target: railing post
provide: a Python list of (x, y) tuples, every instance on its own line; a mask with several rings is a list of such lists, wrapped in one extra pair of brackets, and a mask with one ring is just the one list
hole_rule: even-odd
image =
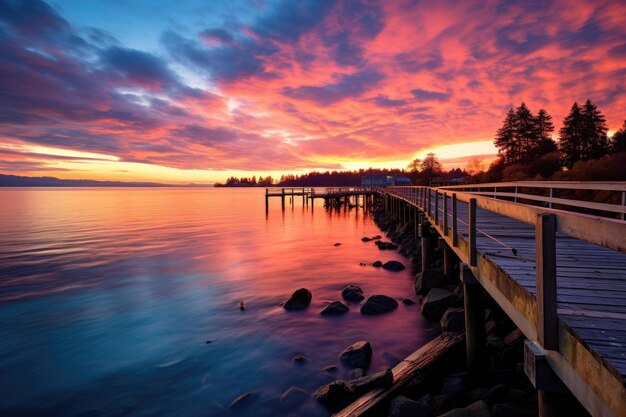
[(518, 186), (515, 186), (515, 189), (514, 194), (515, 192), (514, 202), (517, 202)]
[[(626, 206), (626, 191), (623, 191), (622, 194), (622, 201), (621, 203), (623, 207)], [(622, 212), (620, 215), (620, 218), (623, 222), (625, 219), (625, 213)]]
[(452, 239), (453, 245), (454, 247), (458, 247), (458, 232), (457, 209), (457, 198), (456, 193), (452, 193)]
[(431, 214), (431, 191), (432, 191), (429, 187), (427, 190), (427, 212), (430, 217)]
[[(552, 199), (553, 197), (553, 188), (549, 188), (549, 198)], [(548, 207), (551, 208), (552, 208), (553, 204), (552, 201), (549, 201), (549, 203)]]
[(447, 197), (447, 193), (443, 192), (443, 222), (444, 236), (448, 236), (448, 210)]
[(469, 218), (468, 225), (469, 247), (469, 258), (470, 266), (476, 266), (477, 264), (476, 232), (477, 227), (476, 222), (476, 198), (469, 198), (468, 210)]
[(549, 350), (558, 350), (558, 329), (557, 306), (556, 237), (556, 215), (543, 213), (538, 215), (535, 231), (536, 249), (536, 289), (537, 311), (537, 338), (542, 347)]
[(437, 190), (435, 190), (434, 218), (435, 226), (438, 226), (439, 224), (439, 191)]

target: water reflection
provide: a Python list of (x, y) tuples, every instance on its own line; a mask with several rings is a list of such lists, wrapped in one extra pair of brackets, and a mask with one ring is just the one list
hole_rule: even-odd
[[(287, 415), (291, 410), (280, 409), (273, 398), (294, 385), (311, 392), (330, 378), (322, 369), (337, 362), (337, 356), (342, 349), (359, 339), (369, 339), (374, 349), (372, 372), (389, 365), (387, 357), (402, 358), (424, 342), (430, 331), (414, 306), (401, 305), (397, 311), (380, 317), (362, 317), (354, 304), (344, 317), (325, 317), (318, 315), (327, 302), (339, 299), (341, 289), (350, 282), (362, 286), (366, 294), (382, 293), (399, 298), (412, 294), (411, 270), (393, 273), (359, 265), (377, 260), (401, 259), (395, 252), (379, 252), (373, 244), (360, 242), (361, 237), (380, 233), (368, 215), (361, 210), (324, 210), (320, 202), (306, 207), (296, 198), (293, 208), (282, 211), (279, 204), (271, 204), (266, 216), (262, 191), (257, 189), (31, 189), (0, 191), (4, 206), (0, 214), (0, 375), (1, 390), (0, 411), (1, 415), (196, 416), (215, 415), (235, 397), (250, 390), (259, 393), (253, 410), (241, 414), (258, 415), (263, 406), (268, 415)], [(308, 287), (313, 293), (312, 305), (304, 312), (285, 312), (278, 304), (299, 287)], [(299, 411), (303, 415), (324, 415), (328, 413), (311, 400)], [(307, 357), (306, 363), (293, 363), (296, 353)], [(245, 300), (246, 310), (239, 310), (239, 300)], [(346, 369), (337, 376), (346, 377)]]

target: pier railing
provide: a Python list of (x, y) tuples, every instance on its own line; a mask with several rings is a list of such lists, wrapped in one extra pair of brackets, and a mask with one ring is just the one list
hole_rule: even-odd
[[(551, 366), (588, 409), (599, 407), (598, 403), (586, 397), (589, 387), (611, 407), (624, 403), (624, 386), (605, 375), (585, 374), (585, 369), (598, 364), (588, 350), (559, 319), (557, 312), (557, 235), (562, 234), (626, 254), (626, 221), (578, 212), (581, 208), (623, 217), (626, 212), (624, 204), (626, 183), (545, 183), (521, 182), (441, 187), (386, 187), (378, 192), (404, 201), (420, 210), (421, 223), (427, 223), (434, 227), (449, 246), (469, 268), (482, 285), (505, 310), (529, 339), (534, 340), (545, 350)], [(477, 237), (482, 233), (489, 238), (478, 226), (480, 209), (532, 225), (534, 229), (535, 252), (536, 293), (534, 298), (518, 295), (515, 289), (500, 278), (502, 270), (477, 249)], [(596, 194), (605, 192), (610, 202), (610, 193), (616, 194), (622, 199), (615, 204), (554, 196), (556, 190), (591, 191)], [(460, 203), (465, 203), (463, 216), (459, 216)], [(463, 224), (464, 234), (459, 231), (459, 224)], [(602, 391), (603, 383), (611, 386)], [(577, 368), (577, 377), (570, 373)], [(580, 385), (581, 376), (587, 385)], [(491, 213), (490, 221), (495, 221)]]
[(468, 193), (532, 205), (550, 208), (559, 208), (570, 211), (583, 212), (600, 215), (604, 217), (612, 217), (624, 220), (626, 215), (626, 182), (587, 182), (565, 181), (521, 181), (519, 182), (510, 182), (475, 184), (439, 187), (437, 189)]

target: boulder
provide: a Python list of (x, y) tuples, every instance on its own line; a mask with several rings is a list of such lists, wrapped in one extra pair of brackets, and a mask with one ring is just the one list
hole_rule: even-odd
[(389, 406), (389, 417), (430, 417), (433, 415), (432, 410), (428, 406), (400, 395), (392, 400)]
[(314, 395), (316, 399), (333, 409), (339, 409), (348, 405), (365, 393), (373, 389), (387, 387), (393, 384), (393, 375), (391, 369), (387, 369), (378, 373), (349, 381), (337, 380), (323, 386), (317, 389)]
[(439, 416), (440, 417), (492, 417), (492, 415), (489, 406), (483, 401), (478, 401), (464, 408), (457, 408), (449, 411)]
[(420, 272), (416, 275), (414, 283), (414, 287), (417, 294), (421, 295), (425, 295), (432, 289), (440, 286), (444, 282), (445, 278), (443, 272), (439, 269), (427, 269)]
[(349, 311), (349, 307), (339, 301), (334, 301), (323, 309), (320, 313), (322, 315), (341, 315), (346, 313)]
[(361, 241), (366, 242), (368, 242), (372, 240), (372, 238), (368, 237), (363, 237), (362, 236)]
[(449, 404), (454, 404), (459, 397), (464, 393), (465, 389), (465, 385), (462, 378), (454, 376), (445, 376), (442, 381), (442, 387), (441, 394), (445, 396), (446, 402)]
[(465, 329), (465, 314), (463, 308), (448, 308), (443, 315), (440, 321), (442, 331), (448, 331), (463, 332)]
[(433, 414), (433, 410), (425, 404), (415, 401), (403, 396), (398, 396), (391, 401), (389, 406), (388, 413), (388, 417), (431, 417)]
[(397, 272), (405, 269), (405, 267), (401, 262), (393, 260), (391, 260), (382, 265), (382, 268), (386, 270), (393, 271)]
[(339, 369), (336, 365), (328, 365), (323, 368), (323, 372), (324, 371), (328, 373), (337, 373)]
[(375, 261), (372, 265), (375, 267), (382, 267), (383, 265), (382, 261), (379, 260)]
[(341, 361), (352, 369), (357, 368), (365, 369), (370, 365), (372, 354), (372, 349), (370, 343), (366, 341), (358, 341), (347, 348), (341, 353), (339, 357)]
[(284, 302), (283, 307), (288, 310), (299, 310), (307, 308), (311, 302), (312, 296), (311, 292), (305, 288), (301, 288), (296, 290), (288, 300)]
[(412, 299), (410, 298), (403, 298), (402, 301), (405, 305), (413, 305), (417, 303)]
[(306, 358), (302, 355), (298, 354), (294, 356), (293, 359), (294, 362), (301, 362), (301, 363), (306, 361)]
[(454, 296), (451, 292), (437, 288), (433, 288), (424, 299), (421, 306), (421, 312), (428, 320), (435, 321), (439, 320), (443, 315), (446, 310), (450, 307), (454, 300)]
[(386, 241), (376, 240), (375, 243), (379, 250), (393, 250), (398, 249), (398, 246), (395, 244), (391, 242), (384, 242)]
[(383, 295), (372, 295), (367, 299), (365, 303), (361, 308), (361, 313), (367, 315), (376, 315), (386, 313), (396, 309), (398, 306), (398, 302), (394, 299), (390, 297)]
[(337, 247), (342, 245), (340, 244), (342, 243), (337, 242), (336, 244), (335, 242), (333, 246)]
[(280, 405), (285, 408), (289, 409), (293, 409), (301, 405), (309, 399), (309, 395), (306, 391), (301, 388), (292, 386), (287, 390), (280, 396)]
[(348, 375), (351, 380), (360, 378), (364, 376), (365, 374), (364, 369), (362, 368), (357, 368), (350, 370), (348, 373)]
[(492, 411), (494, 417), (536, 417), (537, 413), (513, 404), (509, 403), (503, 403), (501, 404), (497, 404), (493, 406)]
[(233, 399), (229, 405), (229, 408), (234, 411), (238, 411), (247, 408), (255, 402), (258, 396), (257, 392), (250, 391), (252, 392), (247, 392)]
[(382, 238), (381, 235), (376, 235), (372, 237), (372, 240), (380, 240)]
[(348, 301), (359, 302), (365, 298), (365, 297), (361, 288), (355, 285), (349, 285), (343, 289), (342, 292), (342, 297), (346, 300)]
[(503, 341), (505, 345), (512, 346), (520, 344), (524, 341), (525, 337), (523, 333), (518, 329), (517, 328), (511, 332), (506, 336), (504, 337)]

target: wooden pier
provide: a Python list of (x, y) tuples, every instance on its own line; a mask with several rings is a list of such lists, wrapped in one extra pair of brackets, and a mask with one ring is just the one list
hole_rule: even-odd
[[(472, 326), (471, 314), (482, 320), (480, 301), (472, 295), (476, 286), (482, 287), (505, 311), (527, 338), (525, 349), (525, 371), (538, 391), (540, 416), (559, 416), (560, 393), (564, 385), (593, 416), (612, 417), (626, 416), (626, 221), (626, 182), (598, 183), (521, 182), (435, 188), (427, 187), (387, 187), (378, 190), (387, 212), (405, 224), (413, 222), (417, 236), (429, 231), (438, 233), (445, 254), (454, 255), (462, 262), (461, 279), (465, 286), (467, 352), (470, 371), (480, 365), (484, 334), (483, 326)], [(601, 202), (591, 202), (590, 193), (603, 198)]]
[(284, 211), (287, 198), (293, 207), (296, 197), (302, 198), (302, 205), (309, 206), (309, 201), (313, 208), (315, 199), (323, 199), (326, 206), (333, 206), (337, 207), (343, 204), (347, 207), (351, 204), (357, 207), (361, 204), (365, 207), (371, 206), (374, 195), (377, 193), (375, 188), (367, 187), (334, 187), (330, 188), (322, 187), (289, 187), (283, 188), (273, 187), (266, 188), (265, 199), (266, 213), (269, 209), (269, 198), (274, 197), (281, 198), (281, 206)]

